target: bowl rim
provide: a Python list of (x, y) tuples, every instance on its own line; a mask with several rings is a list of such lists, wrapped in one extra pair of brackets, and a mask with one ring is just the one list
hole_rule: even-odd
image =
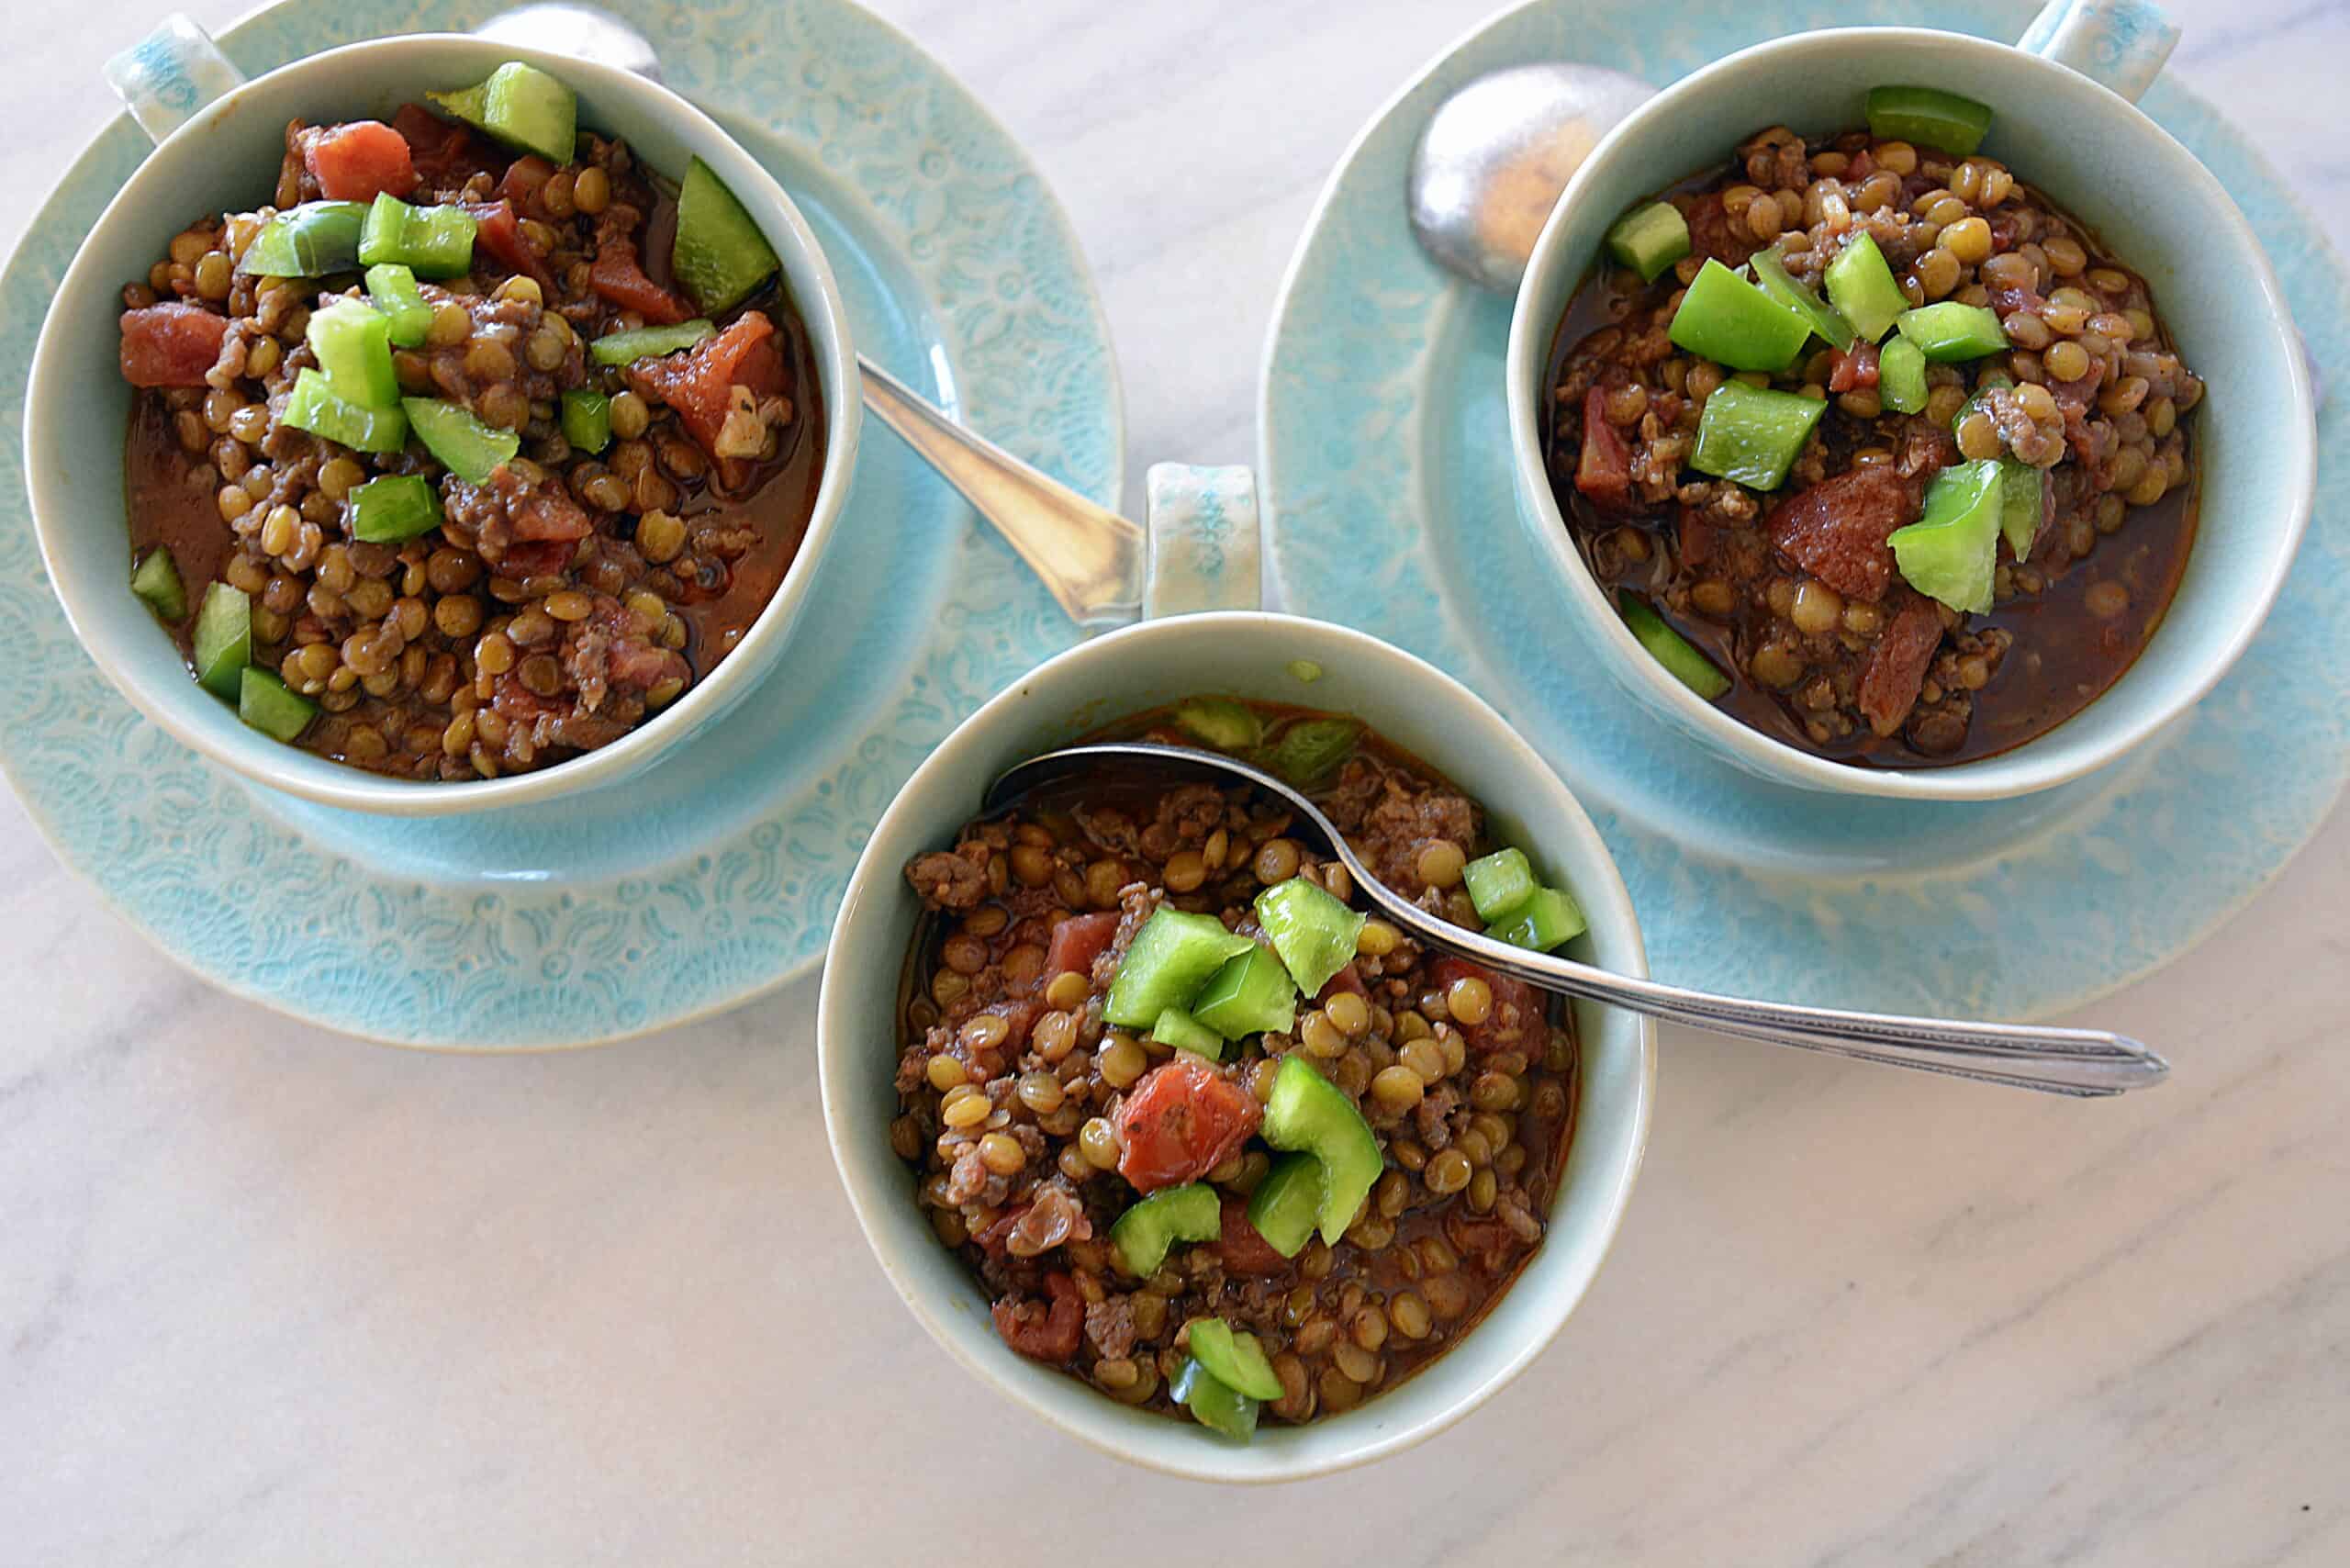
[[(52, 293), (59, 294), (89, 265), (97, 238), (130, 219), (122, 216), (167, 156), (198, 159), (206, 132), (265, 93), (297, 90), (301, 79), (357, 57), (436, 56), (453, 48), (482, 56), (535, 63), (611, 103), (664, 105), (683, 140), (734, 189), (773, 207), (758, 222), (785, 261), (791, 304), (807, 326), (822, 380), (826, 451), (816, 496), (791, 565), (737, 645), (715, 669), (668, 708), (610, 745), (548, 767), (491, 779), (451, 782), (396, 779), (304, 753), (256, 733), (212, 733), (183, 717), (184, 694), (156, 690), (126, 674), (61, 564), (67, 509), (50, 459), (50, 404), (39, 389), (84, 369), (83, 352), (53, 307), (44, 317), (28, 369), (23, 436), (28, 506), (45, 573), (76, 641), (112, 686), (143, 715), (191, 749), (254, 785), (326, 805), (397, 818), (453, 815), (541, 802), (612, 781), (647, 765), (755, 684), (789, 633), (852, 488), (863, 418), (854, 338), (837, 278), (811, 228), (781, 184), (708, 114), (673, 89), (632, 72), (467, 33), (427, 32), (364, 39), (310, 53), (252, 77), (207, 104), (147, 153), (95, 220)], [(796, 258), (812, 288), (789, 276)]]
[[(1002, 1375), (1002, 1356), (972, 1354), (947, 1323), (949, 1315), (899, 1260), (909, 1254), (890, 1239), (878, 1216), (906, 1201), (906, 1192), (877, 1191), (858, 1178), (855, 1152), (886, 1137), (887, 1123), (868, 1123), (857, 1112), (865, 1041), (834, 978), (856, 964), (864, 929), (895, 893), (900, 868), (880, 863), (875, 849), (923, 807), (932, 781), (984, 769), (992, 731), (1022, 715), (1036, 684), (1097, 661), (1143, 657), (1154, 639), (1205, 633), (1247, 637), (1277, 633), (1289, 639), (1285, 657), (1297, 657), (1296, 637), (1319, 638), (1331, 655), (1374, 661), (1435, 689), (1470, 712), (1505, 764), (1548, 784), (1565, 819), (1605, 873), (1575, 887), (1589, 913), (1626, 945), (1628, 972), (1649, 973), (1637, 914), (1604, 839), (1573, 792), (1492, 706), (1461, 683), (1416, 655), (1355, 629), (1270, 610), (1223, 610), (1147, 621), (1114, 631), (1055, 655), (967, 718), (919, 767), (879, 819), (852, 871), (827, 948), (817, 1011), (818, 1073), (827, 1138), (838, 1177), (874, 1261), (932, 1340), (975, 1378), (1057, 1429), (1103, 1453), (1151, 1470), (1195, 1480), (1252, 1484), (1300, 1480), (1351, 1469), (1399, 1452), (1453, 1426), (1520, 1374), (1560, 1334), (1595, 1281), (1617, 1240), (1646, 1153), (1656, 1096), (1657, 1032), (1653, 1020), (1625, 1013), (1639, 1063), (1613, 1120), (1622, 1145), (1617, 1160), (1584, 1182), (1605, 1182), (1604, 1213), (1591, 1229), (1595, 1246), (1583, 1271), (1550, 1287), (1558, 1299), (1501, 1365), (1418, 1421), (1385, 1429), (1369, 1426), (1362, 1439), (1326, 1456), (1247, 1462), (1262, 1450), (1207, 1441), (1157, 1447), (1130, 1441), (1098, 1417), (1118, 1406), (1071, 1379), (1033, 1389)], [(1443, 1375), (1441, 1358), (1412, 1381)], [(904, 955), (892, 947), (892, 972)]]
[[(2257, 236), (2214, 174), (2135, 103), (2053, 61), (1998, 40), (1927, 27), (1852, 27), (1813, 30), (1756, 43), (1707, 64), (1665, 86), (1604, 136), (1571, 180), (1537, 238), (1513, 310), (1503, 371), (1520, 511), (1529, 508), (1542, 550), (1565, 585), (1568, 605), (1629, 689), (1678, 729), (1772, 778), (1830, 793), (1921, 801), (1988, 801), (2051, 789), (2111, 764), (2177, 719), (2224, 678), (2259, 631), (2282, 589), (2312, 515), (2316, 476), (2315, 415), (2308, 368), (2290, 329), (2291, 309)], [(1571, 215), (1603, 167), (1627, 158), (1651, 130), (1694, 102), (1721, 90), (1758, 59), (1834, 53), (1857, 44), (1958, 53), (2033, 74), (2052, 89), (2085, 93), (2155, 158), (2177, 166), (2189, 199), (2223, 218), (2253, 262), (2252, 280), (2275, 339), (2273, 359), (2284, 364), (2288, 401), (2300, 416), (2284, 429), (2289, 506), (2274, 524), (2269, 566), (2245, 603), (2255, 613), (2235, 617), (2165, 697), (2137, 720), (2088, 740), (2063, 738), (2082, 712), (1996, 756), (1932, 768), (1863, 768), (1835, 762), (1755, 730), (1684, 687), (1637, 643), (1574, 548), (1548, 476), (1539, 425), (1536, 385), (1543, 379), (1558, 321), (1534, 319), (1535, 283), (1568, 267), (1564, 239)]]

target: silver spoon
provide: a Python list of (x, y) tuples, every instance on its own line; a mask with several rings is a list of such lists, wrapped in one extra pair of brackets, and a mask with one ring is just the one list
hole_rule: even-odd
[(1419, 244), (1437, 263), (1481, 286), (1505, 295), (1516, 291), (1536, 241), (1570, 180), (1604, 135), (1655, 92), (1645, 81), (1614, 70), (1572, 62), (1546, 62), (1507, 68), (1478, 76), (1449, 95), (1428, 119), (1411, 159), (1406, 193), (1409, 223)]
[(2003, 1085), (2080, 1097), (2105, 1096), (2161, 1082), (2168, 1073), (2165, 1060), (2139, 1042), (2104, 1031), (1897, 1016), (1736, 999), (1617, 974), (1576, 961), (1506, 945), (1454, 925), (1421, 909), (1376, 879), (1332, 823), (1306, 798), (1274, 776), (1218, 754), (1146, 742), (1082, 745), (1036, 756), (1004, 772), (987, 790), (982, 810), (990, 815), (1080, 776), (1097, 783), (1106, 777), (1138, 777), (1159, 787), (1186, 778), (1256, 786), (1292, 809), (1308, 832), (1290, 831), (1336, 857), (1382, 914), (1427, 947), (1457, 955), (1549, 991), (1594, 1001), (1727, 1035)]
[[(1081, 626), (1125, 624), (1139, 614), (1147, 560), (1146, 534), (1137, 524), (1092, 501), (965, 428), (860, 353), (861, 390), (865, 406), (931, 465), (1013, 546), (1075, 622)], [(477, 36), (573, 56), (661, 80), (657, 51), (649, 39), (631, 23), (596, 6), (550, 0), (503, 11), (476, 29)]]

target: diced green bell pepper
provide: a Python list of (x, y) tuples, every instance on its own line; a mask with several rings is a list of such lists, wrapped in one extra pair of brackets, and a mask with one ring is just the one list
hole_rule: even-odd
[(1120, 962), (1105, 1001), (1104, 1019), (1122, 1027), (1146, 1027), (1155, 1024), (1168, 1007), (1189, 1007), (1209, 979), (1228, 960), (1254, 948), (1254, 941), (1227, 930), (1215, 917), (1161, 906), (1144, 923)]
[(1266, 935), (1301, 991), (1313, 997), (1356, 956), (1358, 938), (1368, 919), (1322, 888), (1298, 876), (1260, 891), (1253, 905)]
[(1774, 249), (1755, 252), (1751, 262), (1757, 282), (1767, 294), (1805, 319), (1815, 334), (1838, 351), (1850, 350), (1855, 340), (1852, 329), (1809, 287), (1795, 279), (1786, 270), (1778, 250)]
[(589, 353), (598, 365), (622, 366), (643, 358), (656, 357), (688, 349), (714, 335), (717, 330), (710, 319), (699, 318), (675, 325), (645, 327), (610, 333), (590, 343)]
[(406, 442), (408, 422), (400, 407), (375, 408), (336, 395), (323, 372), (307, 367), (301, 370), (282, 410), (281, 422), (360, 452), (397, 453)]
[(2003, 473), (1998, 460), (1981, 460), (1943, 469), (1930, 483), (1920, 520), (1887, 536), (1902, 576), (1914, 588), (1964, 613), (1983, 613), (1991, 608), (1996, 547), (2000, 535), (2005, 504)]
[(1214, 1188), (1202, 1182), (1156, 1191), (1127, 1208), (1111, 1226), (1109, 1239), (1120, 1261), (1132, 1274), (1145, 1279), (1158, 1271), (1174, 1243), (1214, 1241), (1221, 1234), (1220, 1197)]
[(277, 674), (248, 665), (240, 672), (239, 717), (247, 725), (285, 743), (293, 743), (318, 715), (318, 705), (293, 692)]
[(715, 315), (746, 297), (779, 268), (778, 257), (736, 196), (699, 157), (694, 157), (680, 185), (672, 259), (674, 277), (701, 309)]
[(1324, 1188), (1317, 1224), (1323, 1241), (1335, 1246), (1351, 1224), (1383, 1169), (1383, 1158), (1377, 1140), (1352, 1100), (1298, 1055), (1282, 1057), (1260, 1128), (1265, 1140), (1277, 1149), (1310, 1152), (1322, 1165)]
[(1262, 1238), (1284, 1258), (1295, 1258), (1314, 1235), (1322, 1209), (1325, 1182), (1322, 1162), (1311, 1153), (1294, 1152), (1279, 1155), (1250, 1196), (1246, 1216)]
[(1274, 954), (1260, 945), (1251, 943), (1248, 951), (1225, 962), (1199, 991), (1190, 1010), (1193, 1019), (1228, 1039), (1257, 1033), (1286, 1033), (1294, 1027), (1296, 991), (1287, 970)]
[(387, 263), (369, 266), (364, 274), (369, 299), (390, 320), (389, 340), (394, 346), (413, 348), (424, 342), (434, 311), (433, 307), (421, 297), (413, 270), (406, 265)]
[(1151, 1027), (1151, 1036), (1158, 1042), (1212, 1060), (1221, 1060), (1225, 1041), (1223, 1036), (1181, 1007), (1170, 1006), (1162, 1011)]
[(1704, 654), (1667, 624), (1646, 601), (1628, 593), (1619, 596), (1619, 607), (1628, 628), (1644, 648), (1674, 677), (1707, 701), (1717, 700), (1730, 689), (1732, 682)]
[(1644, 283), (1652, 281), (1692, 252), (1692, 239), (1684, 216), (1669, 202), (1654, 201), (1637, 208), (1617, 220), (1606, 234), (1607, 251), (1617, 262), (1638, 272)]
[(1190, 1355), (1217, 1379), (1242, 1394), (1259, 1400), (1278, 1400), (1285, 1391), (1255, 1336), (1234, 1328), (1221, 1318), (1199, 1317), (1189, 1320), (1185, 1330)]
[(1851, 239), (1822, 272), (1828, 299), (1858, 337), (1873, 343), (1880, 341), (1909, 306), (1890, 266), (1872, 236), (1864, 232)]
[(1826, 401), (1734, 381), (1725, 382), (1707, 398), (1701, 416), (1697, 439), (1689, 462), (1696, 470), (1765, 492), (1778, 487), (1827, 409)]
[(349, 492), (351, 533), (359, 542), (397, 544), (441, 527), (444, 515), (432, 482), (419, 475), (383, 476), (357, 487)]
[(2002, 532), (2014, 560), (2020, 563), (2028, 559), (2044, 520), (2047, 501), (2042, 472), (2011, 456), (1999, 459), (2002, 471)]
[(1516, 908), (1538, 885), (1526, 854), (1514, 847), (1508, 847), (1468, 862), (1463, 870), (1463, 880), (1480, 920), (1489, 923), (1503, 912)]
[(1253, 1438), (1260, 1403), (1233, 1388), (1206, 1370), (1195, 1357), (1185, 1356), (1169, 1385), (1170, 1396), (1185, 1406), (1199, 1423), (1222, 1435), (1245, 1442)]
[(207, 585), (192, 634), (193, 660), (198, 684), (227, 701), (239, 700), (242, 671), (250, 664), (252, 643), (251, 601), (246, 592), (218, 580)]
[(129, 584), (135, 596), (144, 601), (156, 615), (168, 622), (176, 622), (185, 618), (188, 606), (184, 584), (168, 547), (158, 545), (138, 562)]
[(1549, 952), (1586, 929), (1585, 916), (1571, 895), (1555, 888), (1537, 887), (1522, 904), (1488, 923), (1486, 934), (1495, 939), (1537, 951)]
[(1683, 297), (1669, 329), (1670, 341), (1685, 351), (1737, 370), (1776, 373), (1792, 365), (1811, 333), (1811, 325), (1801, 315), (1710, 257)]
[(1878, 392), (1882, 407), (1888, 411), (1904, 414), (1922, 413), (1927, 404), (1929, 389), (1926, 374), (1927, 362), (1922, 351), (1907, 338), (1897, 336), (1880, 349)]
[(427, 97), (448, 112), (508, 144), (539, 154), (558, 165), (571, 163), (576, 151), (576, 98), (571, 88), (554, 76), (524, 62), (508, 62), (476, 86), (455, 91), (428, 93)]
[(423, 445), (445, 468), (468, 483), (481, 484), (519, 452), (519, 433), (489, 425), (456, 403), (437, 399), (408, 398), (401, 405)]
[(408, 266), (416, 276), (440, 279), (457, 276), (469, 271), (477, 222), (471, 214), (453, 205), (412, 206), (387, 194), (378, 194), (368, 210), (356, 255), (364, 265), (395, 264)]
[(1902, 140), (1964, 157), (1977, 151), (1994, 118), (1988, 106), (1944, 90), (1925, 86), (1892, 85), (1871, 88), (1866, 99), (1866, 118), (1872, 135), (1880, 140)]
[(1304, 719), (1287, 725), (1270, 745), (1258, 755), (1262, 766), (1292, 786), (1303, 789), (1314, 786), (1332, 772), (1356, 749), (1363, 726), (1349, 718)]
[(371, 305), (355, 298), (342, 297), (312, 311), (305, 335), (330, 389), (337, 397), (370, 409), (389, 409), (397, 403), (399, 392), (391, 353), (391, 319)]
[(1214, 749), (1238, 754), (1253, 748), (1261, 742), (1264, 727), (1260, 717), (1245, 704), (1230, 699), (1211, 697), (1191, 700), (1178, 705), (1173, 715), (1177, 724), (1193, 737)]
[(1896, 324), (1904, 338), (1917, 344), (1929, 362), (1953, 363), (1975, 359), (2006, 350), (2009, 345), (1997, 313), (1988, 308), (1947, 300), (1903, 312)]
[(240, 258), (236, 271), (246, 275), (267, 277), (316, 277), (352, 269), (358, 260), (362, 231), (368, 209), (365, 203), (352, 201), (316, 201), (287, 208), (266, 221)]
[(609, 397), (589, 388), (573, 388), (561, 393), (562, 429), (566, 442), (578, 452), (596, 454), (604, 450), (612, 440)]

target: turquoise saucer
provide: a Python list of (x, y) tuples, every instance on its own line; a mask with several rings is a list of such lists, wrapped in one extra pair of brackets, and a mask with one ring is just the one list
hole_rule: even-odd
[[(40, 572), (16, 442), (0, 449), (0, 635), (16, 674), (0, 687), (0, 766), (62, 858), (172, 957), (224, 989), (308, 1021), (391, 1043), (487, 1051), (580, 1046), (655, 1029), (741, 1002), (814, 967), (859, 846), (901, 781), (961, 717), (1079, 633), (1011, 551), (897, 439), (876, 425), (865, 441), (848, 508), (775, 675), (733, 711), (643, 776), (550, 808), (418, 821), (349, 814), (247, 786), (215, 769), (136, 714), (80, 651)], [(668, 84), (703, 106), (773, 172), (804, 211), (838, 274), (859, 347), (969, 424), (1096, 499), (1115, 505), (1123, 476), (1122, 402), (1105, 321), (1074, 237), (1037, 170), (978, 101), (906, 39), (845, 0), (696, 5), (604, 0), (656, 40)], [(19, 431), (27, 364), (50, 290), (92, 220), (150, 146), (121, 116), (76, 161), (0, 278), (0, 430)], [(288, 0), (228, 28), (217, 40), (248, 75), (343, 42), (396, 32), (471, 29), (501, 0)], [(157, 242), (193, 214), (162, 214)]]

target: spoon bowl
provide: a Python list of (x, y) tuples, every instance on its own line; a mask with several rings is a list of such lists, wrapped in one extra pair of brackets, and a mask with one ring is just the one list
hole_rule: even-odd
[(1655, 92), (1646, 82), (1618, 71), (1573, 62), (1540, 62), (1487, 73), (1455, 91), (1432, 115), (1413, 153), (1407, 183), (1407, 214), (1416, 238), (1433, 261), (1479, 286), (1507, 295), (1517, 287), (1542, 228), (1570, 180), (1605, 135)]
[(2103, 1031), (2030, 1025), (1949, 1022), (1728, 998), (1611, 972), (1578, 961), (1505, 944), (1450, 924), (1385, 886), (1358, 857), (1340, 830), (1304, 795), (1270, 773), (1218, 753), (1143, 741), (1074, 745), (1027, 759), (1000, 774), (984, 794), (983, 811), (995, 814), (1074, 778), (1138, 777), (1161, 785), (1182, 778), (1255, 787), (1277, 798), (1300, 819), (1292, 835), (1311, 840), (1339, 861), (1382, 915), (1426, 946), (1458, 955), (1550, 992), (1619, 1005), (1659, 1019), (1688, 1024), (1741, 1038), (1811, 1049), (1998, 1084), (2079, 1097), (2105, 1096), (2161, 1082), (2168, 1074), (2167, 1062), (2138, 1041)]

